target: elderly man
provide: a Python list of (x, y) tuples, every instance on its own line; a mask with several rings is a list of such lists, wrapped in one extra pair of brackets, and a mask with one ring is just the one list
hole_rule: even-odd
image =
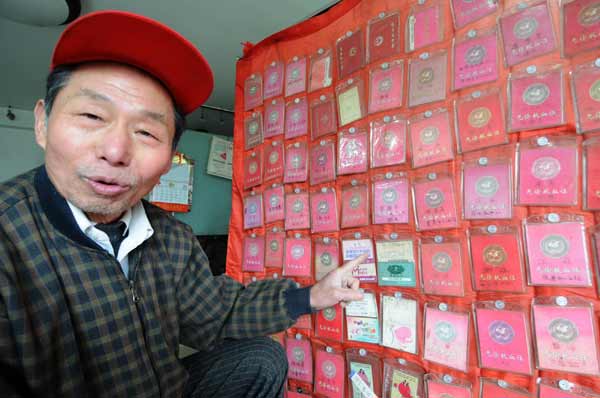
[[(184, 116), (205, 102), (212, 89), (212, 72), (201, 54), (183, 36), (155, 21), (126, 12), (104, 11), (84, 16), (65, 29), (54, 50), (45, 98), (35, 105), (35, 139), (45, 152), (44, 165), (0, 185), (0, 395), (31, 397), (201, 397), (282, 396), (287, 365), (282, 349), (270, 339), (262, 336), (289, 328), (301, 314), (362, 297), (350, 271), (362, 258), (337, 269), (312, 287), (299, 289), (289, 280), (260, 281), (246, 287), (226, 276), (213, 277), (205, 256), (190, 228), (142, 199), (169, 168), (173, 152), (184, 127)], [(180, 342), (201, 350), (180, 362), (177, 354)]]

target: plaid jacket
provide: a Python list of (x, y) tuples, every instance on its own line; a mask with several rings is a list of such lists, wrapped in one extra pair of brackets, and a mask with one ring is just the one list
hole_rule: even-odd
[(188, 377), (177, 358), (179, 342), (203, 350), (226, 338), (244, 338), (276, 332), (291, 326), (296, 317), (308, 309), (307, 289), (298, 289), (288, 280), (258, 282), (246, 287), (226, 276), (213, 277), (207, 259), (189, 227), (157, 208), (145, 203), (146, 213), (156, 233), (130, 255), (130, 277), (126, 278), (116, 260), (83, 234), (79, 229), (65, 201), (57, 192), (42, 167), (0, 185), (0, 396), (93, 397), (179, 397)]

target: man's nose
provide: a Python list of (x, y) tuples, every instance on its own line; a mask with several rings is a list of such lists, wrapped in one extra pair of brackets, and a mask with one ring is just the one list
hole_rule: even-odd
[(97, 156), (103, 160), (114, 166), (128, 166), (131, 160), (132, 146), (132, 140), (131, 133), (126, 125), (118, 124), (114, 125), (103, 134), (99, 138), (97, 145)]

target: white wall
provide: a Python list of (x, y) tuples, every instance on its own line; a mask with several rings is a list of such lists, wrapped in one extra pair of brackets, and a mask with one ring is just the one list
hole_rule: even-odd
[(15, 115), (15, 119), (11, 121), (7, 117), (7, 108), (0, 106), (0, 182), (4, 181), (33, 168), (43, 163), (43, 152), (38, 146), (35, 141), (33, 129), (33, 111), (11, 109)]

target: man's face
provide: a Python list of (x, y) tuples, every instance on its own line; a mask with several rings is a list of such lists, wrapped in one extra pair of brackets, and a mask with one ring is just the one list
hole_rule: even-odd
[(172, 143), (174, 136), (174, 108), (169, 94), (160, 83), (137, 69), (122, 65), (107, 63), (90, 63), (77, 68), (57, 96), (48, 119), (46, 120), (43, 100), (38, 101), (35, 110), (35, 123), (36, 141), (45, 151), (45, 164), (50, 178), (61, 195), (85, 212), (92, 221), (109, 222), (115, 220), (150, 191), (159, 180), (160, 176), (169, 170), (172, 154)]

